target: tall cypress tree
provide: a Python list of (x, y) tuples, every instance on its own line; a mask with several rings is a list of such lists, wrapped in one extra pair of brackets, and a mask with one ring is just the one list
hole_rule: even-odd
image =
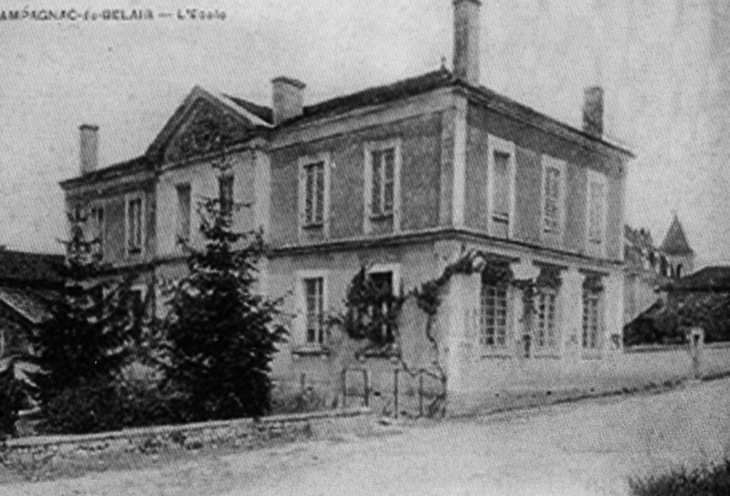
[(102, 278), (99, 251), (95, 249), (97, 239), (85, 240), (83, 227), (86, 217), (77, 212), (70, 216), (71, 224), (71, 239), (66, 242), (67, 254), (64, 266), (60, 270), (65, 283), (57, 296), (49, 301), (50, 318), (39, 326), (31, 338), (34, 358), (41, 371), (34, 377), (42, 409), (63, 392), (92, 385), (108, 385), (112, 382), (129, 357), (135, 325), (136, 309), (132, 307), (131, 276), (125, 278), (121, 281)]
[(197, 206), (201, 221), (200, 229), (206, 245), (201, 249), (189, 248), (188, 275), (174, 283), (165, 329), (169, 342), (169, 359), (167, 377), (184, 396), (190, 420), (226, 419), (261, 415), (270, 410), (270, 362), (287, 331), (275, 323), (281, 301), (269, 299), (253, 291), (258, 273), (258, 264), (266, 252), (261, 231), (234, 232), (232, 228), (232, 212), (238, 208), (218, 199), (205, 199)]

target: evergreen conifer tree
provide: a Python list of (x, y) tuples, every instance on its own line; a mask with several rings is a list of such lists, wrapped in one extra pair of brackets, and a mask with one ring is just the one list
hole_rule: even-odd
[(50, 318), (41, 324), (31, 337), (34, 360), (41, 370), (33, 379), (38, 388), (38, 395), (42, 410), (60, 395), (75, 389), (110, 386), (129, 356), (139, 310), (132, 306), (131, 275), (120, 282), (101, 278), (101, 270), (99, 250), (95, 249), (98, 239), (86, 240), (82, 226), (86, 218), (78, 211), (71, 215), (71, 239), (65, 243), (67, 250), (66, 262), (60, 270), (64, 283), (57, 296), (49, 301)]
[(197, 208), (201, 219), (200, 229), (205, 242), (204, 249), (189, 248), (188, 274), (173, 285), (166, 325), (169, 353), (167, 377), (184, 396), (189, 419), (194, 421), (259, 416), (270, 410), (270, 363), (286, 331), (275, 322), (281, 300), (271, 300), (255, 292), (259, 262), (266, 253), (261, 230), (242, 233), (232, 231), (232, 212), (242, 205), (232, 205), (218, 199), (204, 199)]

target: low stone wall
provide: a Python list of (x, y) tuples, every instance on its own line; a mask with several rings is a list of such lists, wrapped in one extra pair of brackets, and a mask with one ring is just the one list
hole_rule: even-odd
[(149, 454), (182, 449), (193, 450), (205, 448), (233, 447), (247, 449), (266, 446), (274, 443), (321, 437), (342, 431), (350, 432), (365, 428), (371, 423), (372, 412), (368, 409), (355, 409), (266, 417), (259, 419), (246, 419), (133, 429), (95, 434), (36, 437), (9, 440), (0, 454), (3, 463), (10, 466), (41, 462), (51, 462), (92, 456), (131, 453)]
[[(524, 360), (485, 358), (472, 371), (470, 389), (450, 395), (452, 413), (459, 414), (481, 413), (579, 398), (670, 387), (696, 378), (692, 360), (686, 347), (663, 347), (662, 349), (638, 350), (609, 353), (601, 359), (565, 360), (542, 358)], [(730, 348), (723, 345), (709, 345), (703, 350), (699, 373), (702, 378), (707, 379), (730, 375)]]

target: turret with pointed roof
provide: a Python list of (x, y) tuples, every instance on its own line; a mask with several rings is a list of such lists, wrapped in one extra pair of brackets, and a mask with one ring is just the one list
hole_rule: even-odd
[(679, 278), (692, 272), (694, 263), (694, 252), (690, 246), (683, 227), (675, 211), (673, 220), (661, 245), (660, 249), (666, 257), (668, 263), (673, 276)]

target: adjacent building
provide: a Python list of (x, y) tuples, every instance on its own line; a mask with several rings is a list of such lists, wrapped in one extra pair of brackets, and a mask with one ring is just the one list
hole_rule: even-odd
[[(484, 389), (505, 378), (504, 370), (517, 365), (526, 373), (557, 381), (567, 366), (578, 375), (584, 366), (620, 347), (624, 298), (624, 216), (625, 180), (633, 153), (603, 136), (603, 89), (592, 86), (585, 91), (583, 128), (576, 129), (479, 85), (479, 0), (454, 1), (454, 70), (442, 68), (419, 76), (310, 105), (306, 103), (304, 83), (284, 76), (272, 80), (272, 106), (263, 106), (241, 98), (194, 88), (144, 154), (130, 161), (103, 168), (97, 164), (98, 130), (90, 125), (81, 126), (81, 176), (62, 182), (68, 208), (88, 211), (90, 235), (97, 238), (110, 275), (135, 269), (140, 291), (154, 290), (163, 281), (178, 277), (186, 271), (183, 241), (199, 245), (195, 214), (196, 198), (215, 195), (251, 206), (234, 213), (234, 225), (241, 230), (262, 226), (273, 252), (261, 270), (260, 290), (272, 296), (288, 295), (285, 308), (292, 316), (289, 341), (276, 356), (273, 374), (283, 382), (298, 382), (303, 372), (313, 384), (336, 390), (342, 370), (353, 365), (387, 372), (397, 366), (392, 355), (404, 353), (427, 366), (429, 345), (413, 312), (398, 323), (405, 343), (364, 357), (356, 353), (363, 346), (324, 324), (328, 314), (341, 310), (347, 287), (355, 273), (365, 265), (372, 280), (389, 292), (403, 292), (437, 276), (467, 248), (483, 252), (490, 265), (508, 267), (525, 277), (551, 279), (536, 298), (535, 317), (526, 325), (522, 292), (513, 285), (478, 274), (454, 278), (446, 292), (437, 327), (450, 389), (456, 392)], [(394, 329), (383, 328), (384, 341), (394, 340)]]

